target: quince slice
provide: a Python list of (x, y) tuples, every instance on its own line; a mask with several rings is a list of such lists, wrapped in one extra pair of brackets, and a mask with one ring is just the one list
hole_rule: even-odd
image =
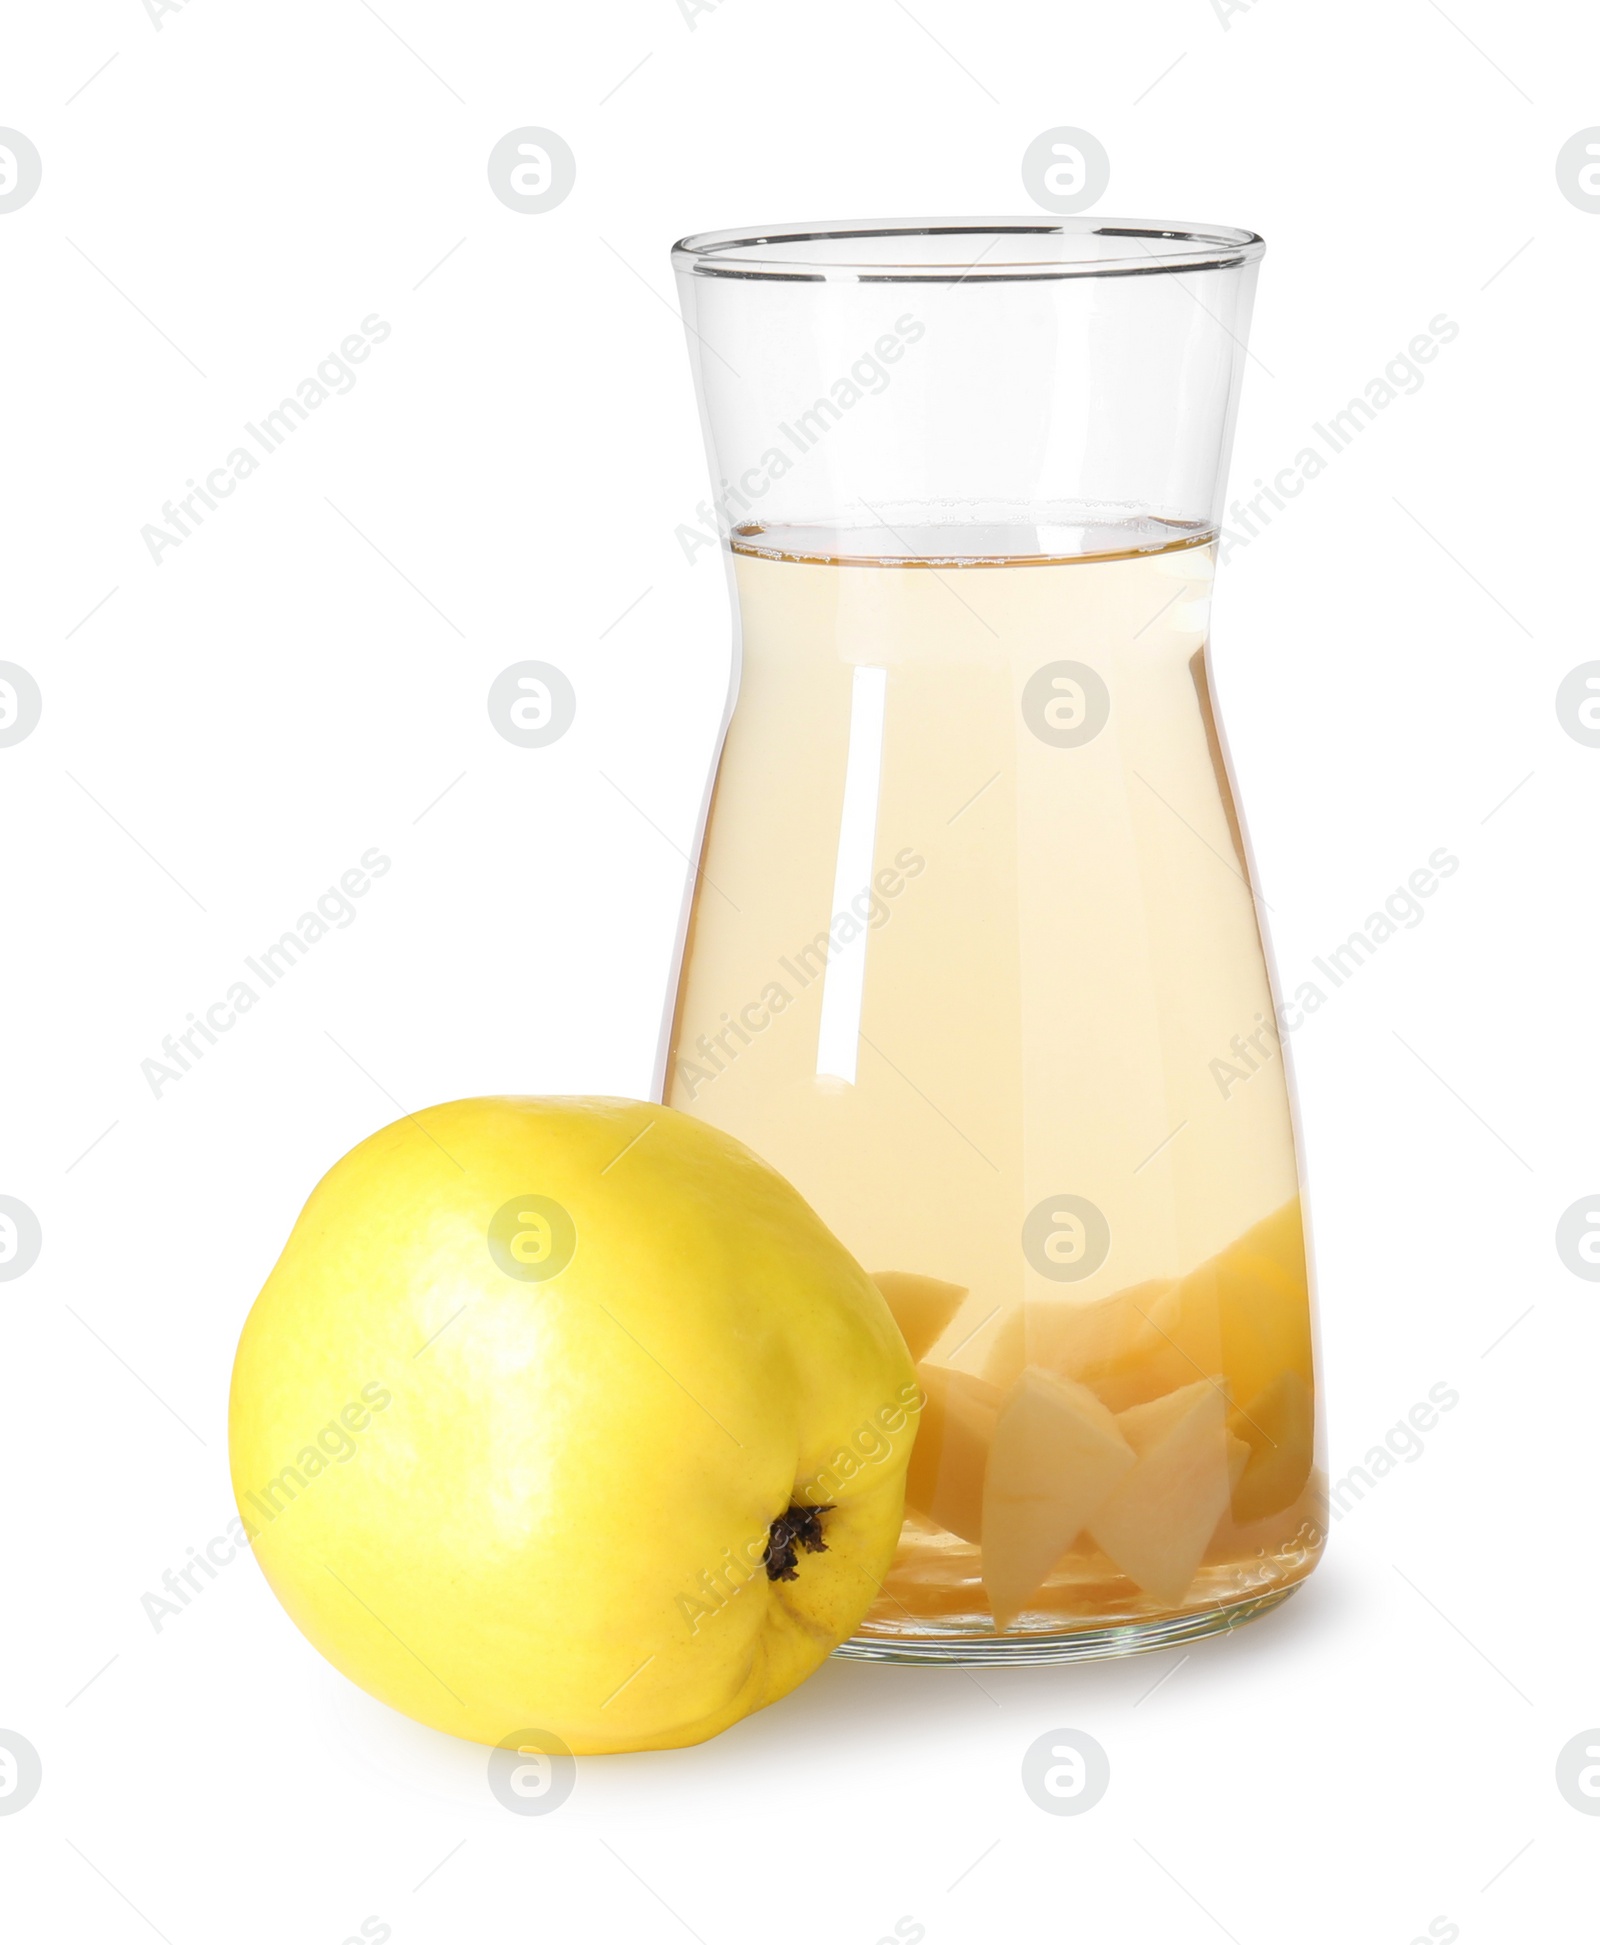
[(1235, 1483), (1232, 1496), (1232, 1517), (1240, 1526), (1264, 1518), (1291, 1506), (1301, 1495), (1309, 1478), (1313, 1459), (1314, 1407), (1312, 1389), (1296, 1371), (1285, 1370), (1230, 1418), (1230, 1428), (1248, 1448), (1249, 1459), (1242, 1478)]
[(916, 1372), (924, 1397), (907, 1477), (906, 1504), (964, 1540), (977, 1544), (982, 1536), (984, 1478), (989, 1451), (1003, 1395), (1000, 1389), (966, 1373), (923, 1363)]
[(1172, 1286), (1169, 1279), (1147, 1282), (1088, 1302), (1068, 1300), (1030, 1300), (1012, 1308), (996, 1327), (975, 1334), (970, 1356), (960, 1356), (961, 1365), (988, 1381), (1008, 1389), (1027, 1367), (1039, 1368), (1100, 1390), (1103, 1381), (1141, 1370), (1162, 1345), (1148, 1318), (1151, 1310)]
[(997, 1627), (1005, 1628), (1015, 1619), (1117, 1484), (1136, 1463), (1136, 1455), (1108, 1409), (1084, 1386), (1037, 1369), (1024, 1370), (1002, 1405), (992, 1436), (983, 1495), (983, 1578)]
[(1284, 1371), (1296, 1373), (1309, 1389), (1314, 1379), (1305, 1252), (1299, 1200), (1295, 1197), (1224, 1250), (1182, 1278), (1148, 1313), (1160, 1350), (1150, 1375), (1184, 1383), (1203, 1373), (1222, 1372), (1235, 1398), (1256, 1397)]
[(872, 1276), (903, 1335), (914, 1363), (925, 1358), (968, 1294), (964, 1287), (925, 1276), (905, 1272), (887, 1271)]
[(1116, 1424), (1138, 1459), (1088, 1523), (1092, 1539), (1119, 1569), (1157, 1600), (1173, 1606), (1186, 1594), (1229, 1497), (1226, 1394), (1219, 1384), (1205, 1378), (1165, 1397), (1130, 1408), (1117, 1416)]
[(1060, 1299), (1029, 1300), (1010, 1309), (997, 1323), (978, 1328), (948, 1361), (1005, 1390), (1029, 1366), (1044, 1369), (1088, 1385), (1114, 1413), (1155, 1400), (1215, 1373), (1223, 1374), (1235, 1399), (1257, 1396), (1284, 1370), (1297, 1374), (1309, 1389), (1313, 1381), (1309, 1301), (1300, 1205), (1297, 1196), (1181, 1279), (1155, 1279), (1089, 1302)]

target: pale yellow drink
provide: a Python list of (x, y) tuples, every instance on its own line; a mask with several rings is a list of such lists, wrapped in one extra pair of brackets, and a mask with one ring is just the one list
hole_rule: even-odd
[[(965, 1292), (927, 1353), (927, 1369), (965, 1373), (978, 1431), (965, 1440), (949, 1428), (943, 1379), (924, 1425), (924, 1476), (896, 1569), (868, 1628), (886, 1635), (962, 1631), (990, 1612), (1012, 1633), (1067, 1630), (1194, 1611), (1278, 1589), (1307, 1571), (1320, 1536), (1312, 1458), (1310, 1341), (1288, 1096), (1246, 859), (1212, 719), (1203, 662), (1214, 552), (1206, 536), (1147, 522), (1128, 528), (830, 534), (791, 529), (735, 536), (744, 669), (708, 824), (668, 1066), (666, 1099), (738, 1136), (793, 1182), (869, 1271), (932, 1279)], [(1042, 1515), (1027, 1459), (1056, 1436), (1079, 1483)], [(1034, 1553), (1074, 1523), (1079, 1487), (1088, 1514), (1032, 1595), (1018, 1595)], [(1165, 1459), (1121, 1480), (1192, 1406)], [(961, 1468), (975, 1477), (968, 1514), (944, 1511)], [(1195, 1536), (1221, 1497), (1198, 1564), (1178, 1591)], [(989, 1451), (1007, 1476), (988, 1479), (988, 1531), (976, 1532)], [(998, 1449), (993, 1419), (1012, 1411)]]

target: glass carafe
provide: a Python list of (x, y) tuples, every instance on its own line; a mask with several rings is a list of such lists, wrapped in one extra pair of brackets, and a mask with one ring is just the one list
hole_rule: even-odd
[(1208, 621), (1218, 524), (1261, 240), (1248, 232), (1081, 219), (865, 223), (691, 236), (673, 252), (711, 459), (716, 517), (742, 639), (662, 1054), (659, 1097), (736, 1135), (788, 1177), (880, 1284), (917, 1360), (922, 1402), (900, 1551), (849, 1652), (903, 1659), (1041, 1658), (1129, 1652), (1226, 1627), (1280, 1600), (1313, 1567), (1324, 1534), (1308, 1278), (1286, 1066), (1243, 832), (1208, 672)]

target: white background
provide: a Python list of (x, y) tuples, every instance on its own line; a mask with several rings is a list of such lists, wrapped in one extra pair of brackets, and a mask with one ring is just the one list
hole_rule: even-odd
[[(140, 0), (14, 9), (0, 34), (0, 119), (38, 144), (44, 186), (0, 225), (5, 657), (39, 680), (43, 722), (0, 760), (7, 949), (0, 1187), (39, 1213), (44, 1253), (0, 1294), (5, 1553), (0, 1721), (40, 1750), (44, 1788), (0, 1828), (5, 1930), (16, 1938), (338, 1945), (376, 1915), (397, 1939), (880, 1940), (905, 1918), (932, 1940), (1410, 1941), (1445, 1919), (1468, 1941), (1567, 1936), (1593, 1892), (1600, 1827), (1557, 1793), (1556, 1752), (1599, 1720), (1593, 1454), (1600, 1293), (1556, 1257), (1560, 1212), (1596, 1190), (1593, 878), (1600, 754), (1562, 733), (1555, 686), (1594, 646), (1596, 221), (1558, 193), (1556, 152), (1599, 116), (1592, 12), (1390, 0), (1331, 7), (1154, 0), (1133, 10), (937, 0), (727, 0), (688, 24), (674, 0), (555, 9), (400, 0), (192, 0), (154, 25)], [(140, 1597), (227, 1524), (226, 1386), (238, 1328), (313, 1179), (396, 1109), (481, 1091), (645, 1092), (689, 844), (726, 686), (728, 613), (715, 561), (687, 565), (674, 537), (706, 483), (665, 248), (688, 229), (814, 217), (1024, 211), (1023, 148), (1060, 123), (1092, 129), (1112, 156), (1106, 212), (1244, 224), (1268, 236), (1233, 482), (1273, 473), (1440, 312), (1460, 337), (1222, 576), (1214, 667), (1286, 985), (1444, 844), (1461, 870), (1295, 1040), (1335, 1476), (1442, 1382), (1461, 1402), (1334, 1530), (1326, 1564), (1288, 1607), (1230, 1639), (1123, 1664), (982, 1674), (832, 1663), (790, 1699), (697, 1750), (588, 1761), (559, 1815), (517, 1819), (488, 1794), (483, 1752), (397, 1718), (319, 1661), (244, 1557), (157, 1634)], [(154, 1099), (139, 1067), (373, 844), (394, 861), (359, 909), (190, 1074)], [(373, 311), (394, 327), (358, 377), (157, 568), (139, 531)], [(499, 670), (530, 655), (559, 664), (578, 690), (576, 727), (548, 751), (519, 751), (492, 732), (484, 697)], [(1047, 1817), (1020, 1788), (1022, 1751), (1055, 1727), (1087, 1729), (1110, 1752), (1112, 1788), (1086, 1817)], [(529, 122), (558, 129), (579, 159), (576, 191), (548, 215), (514, 215), (488, 193), (490, 146)]]

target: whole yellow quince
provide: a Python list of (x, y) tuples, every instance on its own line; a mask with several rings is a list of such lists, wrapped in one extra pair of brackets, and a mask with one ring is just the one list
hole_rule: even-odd
[(419, 1722), (491, 1745), (537, 1732), (581, 1753), (672, 1747), (701, 1741), (792, 1690), (854, 1629), (875, 1597), (897, 1542), (918, 1390), (903, 1341), (878, 1290), (792, 1187), (726, 1134), (664, 1106), (609, 1099), (490, 1098), (461, 1101), (406, 1116), (355, 1147), (317, 1185), (245, 1324), (234, 1367), (230, 1409), (231, 1477), (257, 1562), (298, 1628), (349, 1679)]

